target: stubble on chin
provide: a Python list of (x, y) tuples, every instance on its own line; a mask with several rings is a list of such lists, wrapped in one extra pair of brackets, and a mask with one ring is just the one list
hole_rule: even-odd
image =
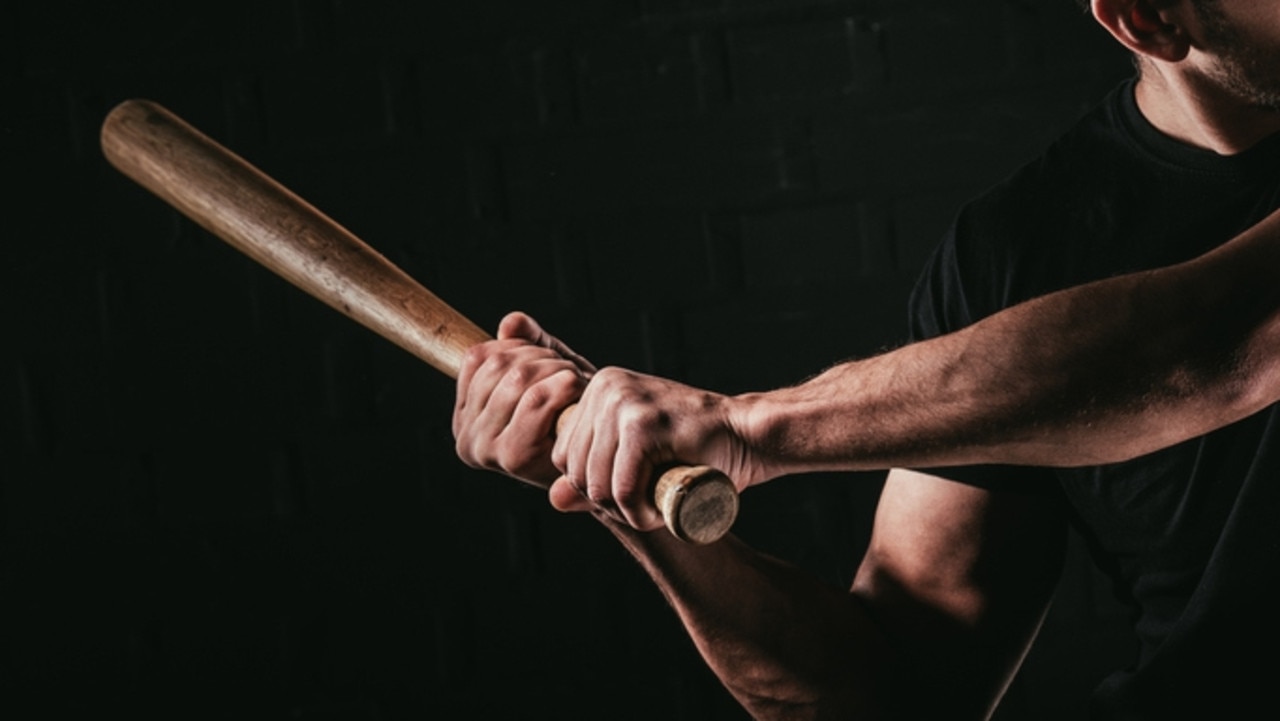
[(1211, 72), (1214, 79), (1223, 87), (1251, 107), (1269, 112), (1280, 112), (1280, 47), (1261, 47), (1246, 40), (1241, 30), (1229, 21), (1216, 6), (1211, 4), (1200, 8), (1206, 48), (1217, 52), (1218, 60)]

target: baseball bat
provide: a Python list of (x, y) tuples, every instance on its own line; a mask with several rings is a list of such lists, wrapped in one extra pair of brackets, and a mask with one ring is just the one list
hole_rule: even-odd
[[(136, 99), (122, 102), (108, 113), (101, 130), (102, 152), (114, 167), (220, 238), (300, 288), (455, 379), (467, 348), (490, 339), (489, 335), (343, 227), (261, 171), (154, 102)], [(704, 466), (680, 466), (668, 469), (653, 480), (654, 500), (672, 534), (692, 543), (708, 543), (724, 536), (736, 517), (739, 501), (734, 483), (717, 470)]]

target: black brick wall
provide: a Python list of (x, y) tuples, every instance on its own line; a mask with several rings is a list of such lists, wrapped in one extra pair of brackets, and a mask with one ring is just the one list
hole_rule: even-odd
[[(0, 4), (0, 161), (5, 181), (0, 299), (7, 314), (0, 349), (0, 705), (6, 717), (267, 718), (739, 719), (743, 717), (703, 666), (654, 588), (599, 527), (550, 511), (539, 493), (457, 463), (448, 430), (453, 386), (443, 377), (237, 255), (111, 170), (98, 154), (96, 132), (109, 107), (128, 97), (154, 98), (242, 154), (347, 226), (487, 328), (510, 308), (526, 309), (599, 363), (628, 365), (727, 392), (792, 383), (836, 361), (902, 342), (906, 289), (959, 204), (1030, 157), (1130, 70), (1125, 57), (1069, 0), (577, 0), (452, 2), (53, 2)], [(839, 584), (848, 583), (865, 541), (879, 475), (796, 478), (746, 495), (740, 535)], [(1090, 684), (1125, 651), (1113, 602), (1077, 557), (1041, 641), (1001, 712), (1001, 719), (1076, 719)]]

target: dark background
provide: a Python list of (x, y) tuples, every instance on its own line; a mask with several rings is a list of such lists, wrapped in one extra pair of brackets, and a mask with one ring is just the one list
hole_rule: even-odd
[[(488, 329), (509, 309), (524, 308), (599, 364), (621, 364), (726, 392), (771, 388), (904, 341), (906, 291), (959, 204), (1028, 159), (1132, 69), (1118, 46), (1067, 0), (484, 0), (469, 2), (84, 2), (0, 5), (0, 161), (4, 168), (0, 359), (0, 713), (8, 717), (263, 718), (740, 719), (742, 714), (708, 672), (646, 576), (591, 519), (556, 515), (537, 491), (461, 466), (452, 453), (449, 380), (254, 265), (121, 177), (100, 158), (96, 133), (107, 110), (129, 96), (154, 98), (293, 188)], [(738, 532), (749, 541), (844, 586), (861, 556), (881, 475), (790, 478), (747, 493)], [(1003, 719), (1076, 719), (1098, 674), (1125, 659), (1119, 611), (1076, 551), (1046, 630), (1000, 711)]]

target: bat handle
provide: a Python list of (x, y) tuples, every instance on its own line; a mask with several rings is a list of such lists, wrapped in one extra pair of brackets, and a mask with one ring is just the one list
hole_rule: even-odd
[[(739, 510), (739, 495), (733, 481), (719, 470), (705, 465), (674, 465), (660, 467), (651, 483), (654, 502), (670, 532), (681, 540), (700, 545), (717, 541), (728, 532), (735, 521)], [(577, 408), (574, 403), (564, 409), (557, 420), (556, 427), (558, 431)]]

